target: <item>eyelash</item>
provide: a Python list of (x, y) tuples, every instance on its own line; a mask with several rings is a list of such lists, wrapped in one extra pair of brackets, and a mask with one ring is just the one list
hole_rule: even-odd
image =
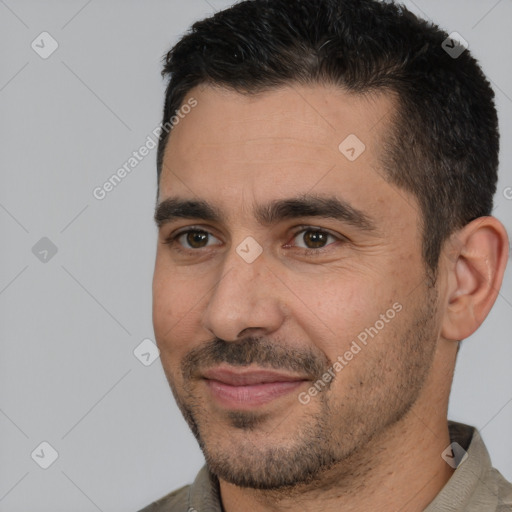
[[(342, 242), (347, 240), (346, 237), (339, 235), (335, 235), (329, 231), (312, 226), (301, 226), (292, 234), (292, 239), (294, 239), (301, 233), (311, 231), (327, 235), (336, 239), (336, 242), (332, 242), (323, 247), (315, 249), (309, 248), (303, 248), (299, 247), (305, 255), (312, 256), (321, 255), (331, 245), (337, 242)], [(185, 230), (180, 231), (169, 236), (163, 243), (170, 246), (176, 251), (189, 254), (192, 252), (198, 252), (202, 249), (189, 249), (185, 248), (179, 244), (178, 239), (185, 234), (196, 232), (205, 233), (209, 236), (213, 234), (202, 228), (196, 227), (190, 227)], [(290, 247), (290, 245), (286, 245), (285, 247)]]

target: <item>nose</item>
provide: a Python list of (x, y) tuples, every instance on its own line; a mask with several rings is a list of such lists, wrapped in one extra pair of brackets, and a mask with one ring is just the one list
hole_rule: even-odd
[(204, 328), (210, 331), (213, 335), (226, 341), (236, 341), (249, 333), (253, 335), (268, 335), (278, 330), (284, 320), (284, 309), (279, 294), (279, 281), (266, 263), (265, 253), (261, 254), (254, 262), (248, 263), (233, 250), (226, 257), (222, 273), (213, 289), (202, 318)]

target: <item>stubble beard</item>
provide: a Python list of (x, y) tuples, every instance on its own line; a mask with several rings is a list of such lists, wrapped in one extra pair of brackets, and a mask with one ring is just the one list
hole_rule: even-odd
[[(387, 341), (370, 357), (352, 382), (346, 382), (344, 401), (336, 402), (335, 387), (323, 390), (308, 405), (301, 405), (297, 399), (295, 410), (300, 407), (300, 421), (289, 424), (286, 416), (277, 418), (262, 412), (227, 412), (218, 425), (218, 418), (208, 417), (208, 406), (186, 386), (179, 392), (168, 376), (174, 396), (183, 415), (202, 449), (209, 470), (220, 479), (240, 487), (288, 493), (293, 488), (319, 488), (328, 473), (336, 472), (338, 485), (343, 475), (364, 474), (363, 460), (369, 460), (364, 451), (369, 441), (381, 434), (403, 418), (418, 399), (431, 367), (435, 350), (437, 294), (435, 288), (430, 288), (424, 305), (416, 309), (400, 332), (379, 333), (379, 337), (387, 335)], [(364, 357), (364, 348), (357, 358)]]

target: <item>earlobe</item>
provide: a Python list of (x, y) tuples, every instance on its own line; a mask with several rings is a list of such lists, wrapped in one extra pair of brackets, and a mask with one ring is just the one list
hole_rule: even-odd
[(488, 216), (476, 219), (454, 234), (442, 250), (450, 253), (450, 261), (446, 302), (446, 306), (441, 333), (444, 338), (452, 340), (462, 340), (474, 333), (483, 322), (493, 305), (498, 295), (502, 282), (508, 258), (508, 238), (505, 228), (497, 218)]

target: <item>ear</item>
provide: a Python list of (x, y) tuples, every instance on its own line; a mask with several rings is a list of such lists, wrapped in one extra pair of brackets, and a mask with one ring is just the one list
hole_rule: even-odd
[(500, 221), (494, 217), (488, 216), (477, 218), (452, 235), (443, 249), (444, 254), (450, 262), (448, 266), (446, 307), (441, 332), (442, 336), (450, 340), (461, 340), (473, 334), (483, 322), (493, 305), (498, 295), (502, 282), (508, 258), (508, 238), (506, 230)]

